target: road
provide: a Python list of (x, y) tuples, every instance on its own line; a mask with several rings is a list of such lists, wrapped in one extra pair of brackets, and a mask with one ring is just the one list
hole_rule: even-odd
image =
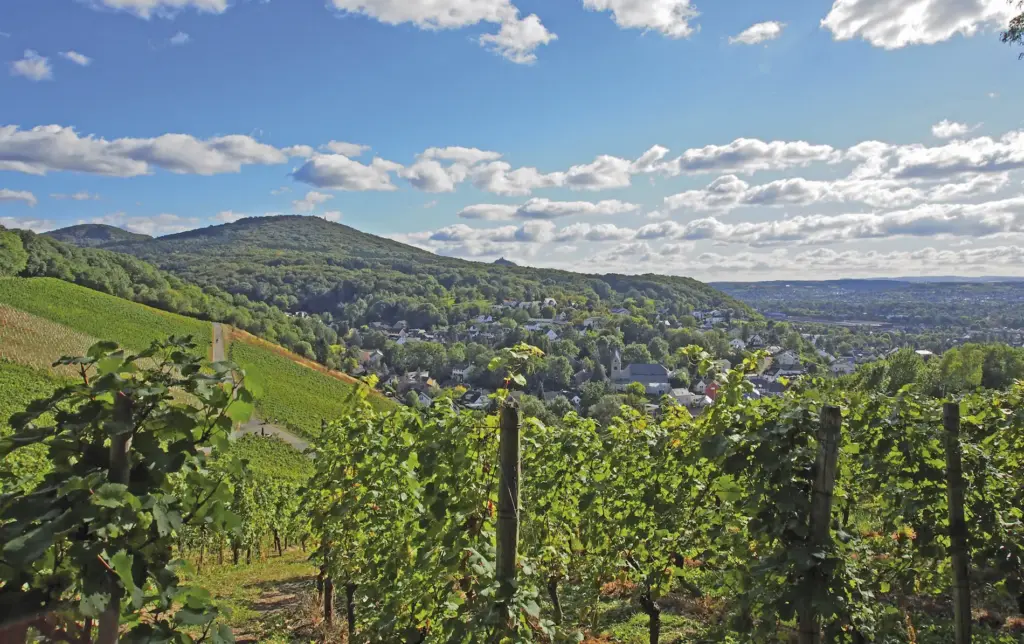
[[(308, 442), (279, 426), (260, 420), (254, 410), (250, 420), (242, 425), (232, 433), (232, 440), (246, 434), (264, 434), (274, 436), (288, 443), (298, 450), (303, 451), (309, 447)], [(213, 362), (226, 360), (223, 326), (218, 323), (213, 323)]]

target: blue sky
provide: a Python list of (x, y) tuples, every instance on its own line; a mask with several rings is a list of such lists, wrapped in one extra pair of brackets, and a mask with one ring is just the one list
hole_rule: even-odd
[(1020, 113), (1022, 64), (996, 35), (1013, 12), (1006, 0), (920, 0), (912, 11), (900, 0), (779, 1), (725, 0), (292, 0), (7, 0), (0, 16), (0, 225), (45, 230), (81, 222), (103, 222), (157, 235), (253, 216), (296, 212), (319, 216), (449, 255), (489, 261), (502, 254), (524, 263), (586, 271), (665, 272), (714, 280), (914, 274), (1024, 274), (1024, 125)]

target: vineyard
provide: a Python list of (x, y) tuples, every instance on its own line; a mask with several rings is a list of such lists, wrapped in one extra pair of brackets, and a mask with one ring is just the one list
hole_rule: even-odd
[[(344, 416), (351, 412), (356, 385), (305, 365), (274, 345), (249, 341), (249, 336), (237, 334), (232, 337), (229, 358), (244, 370), (247, 378), (257, 393), (257, 408), (262, 419), (285, 426), (303, 436), (316, 436), (320, 431), (322, 422)], [(376, 409), (386, 409), (394, 405), (386, 399), (376, 395), (371, 398)]]
[[(0, 359), (0, 411), (0, 438), (11, 435), (13, 431), (7, 421), (16, 412), (23, 410), (34, 400), (48, 397), (60, 384), (52, 375), (44, 371)], [(27, 490), (35, 486), (48, 468), (45, 450), (39, 446), (4, 456), (0, 464), (0, 495), (19, 490)]]
[(212, 341), (212, 332), (210, 323), (165, 312), (53, 278), (0, 278), (0, 303), (61, 325), (75, 332), (103, 340), (109, 340), (131, 349), (139, 351), (146, 349), (154, 342), (172, 335), (193, 336), (200, 351), (207, 351)]
[[(126, 356), (101, 344), (82, 361), (100, 375), (36, 405), (14, 419), (18, 440), (0, 441), (4, 454), (41, 442), (50, 448), (55, 467), (30, 496), (2, 499), (2, 601), (35, 619), (0, 623), (0, 628), (53, 629), (101, 642), (152, 637), (183, 642), (198, 636), (226, 642), (230, 632), (210, 593), (190, 584), (215, 562), (243, 570), (271, 557), (286, 565), (289, 547), (311, 552), (323, 622), (345, 629), (349, 642), (828, 642), (912, 644), (1024, 642), (1024, 388), (969, 394), (954, 403), (925, 396), (909, 385), (893, 396), (840, 390), (835, 382), (801, 381), (780, 398), (750, 400), (745, 372), (756, 368), (757, 356), (723, 376), (717, 401), (699, 418), (666, 401), (653, 418), (627, 407), (606, 427), (571, 413), (551, 426), (519, 415), (513, 393), (500, 390), (496, 415), (461, 412), (441, 398), (428, 410), (376, 410), (362, 387), (314, 438), (312, 460), (275, 441), (251, 436), (229, 446), (233, 404), (253, 399), (226, 365), (207, 375), (181, 346), (158, 347), (141, 356)], [(496, 363), (513, 387), (532, 348), (515, 348)], [(130, 432), (122, 450), (83, 451), (79, 445), (103, 444), (108, 426), (115, 442)], [(187, 407), (174, 401), (176, 387), (190, 392), (201, 405)], [(70, 444), (87, 456), (88, 467), (60, 455)], [(690, 355), (706, 370), (709, 359), (694, 348)], [(199, 570), (185, 568), (173, 555), (185, 555)], [(168, 367), (138, 370), (140, 359)]]
[[(97, 340), (93, 337), (70, 329), (62, 325), (0, 303), (0, 359), (31, 366), (36, 368), (49, 370), (58, 359), (64, 356), (84, 354)], [(64, 368), (61, 375), (74, 375), (74, 369)]]

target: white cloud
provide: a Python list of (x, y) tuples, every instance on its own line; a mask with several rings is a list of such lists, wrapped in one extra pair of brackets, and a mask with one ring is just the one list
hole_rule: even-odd
[(660, 172), (673, 176), (684, 174), (696, 174), (716, 172), (729, 172), (752, 173), (759, 171), (778, 170), (809, 165), (815, 162), (837, 162), (841, 156), (832, 146), (812, 144), (804, 141), (775, 141), (767, 142), (757, 139), (742, 138), (725, 145), (710, 145), (700, 148), (686, 150), (681, 156), (663, 163), (649, 165), (647, 172)]
[(822, 26), (830, 31), (836, 40), (847, 40), (860, 37), (876, 47), (895, 49), (910, 45), (933, 44), (947, 40), (958, 34), (971, 36), (984, 26), (1004, 27), (1014, 14), (1013, 7), (1007, 0), (835, 0), (830, 12), (822, 21)]
[(311, 158), (317, 154), (315, 150), (311, 146), (305, 145), (294, 145), (283, 148), (282, 152), (289, 157)]
[(23, 59), (10, 63), (10, 69), (11, 75), (24, 77), (30, 80), (35, 81), (49, 80), (53, 78), (52, 68), (48, 58), (40, 55), (36, 52), (32, 50), (25, 50)]
[[(332, 140), (320, 147), (332, 153), (346, 156), (351, 158), (358, 157), (370, 150), (370, 146), (340, 141)], [(298, 155), (300, 156), (312, 156), (312, 152), (309, 154)]]
[(449, 161), (462, 164), (467, 166), (471, 166), (488, 161), (494, 161), (501, 158), (501, 153), (496, 152), (458, 146), (448, 146), (443, 148), (433, 147), (427, 149), (419, 155), (422, 158)]
[(945, 139), (963, 136), (967, 134), (978, 127), (977, 125), (972, 127), (962, 123), (943, 120), (932, 127), (932, 133), (935, 137)]
[(584, 0), (584, 8), (595, 11), (611, 11), (614, 22), (621, 28), (632, 29), (653, 30), (671, 38), (687, 38), (694, 32), (694, 27), (690, 25), (690, 21), (700, 15), (689, 0)]
[(10, 217), (0, 217), (0, 226), (9, 229), (14, 229), (31, 230), (38, 233), (46, 232), (55, 229), (59, 226), (53, 221), (44, 219), (16, 218)]
[(638, 205), (615, 200), (608, 200), (597, 202), (567, 202), (553, 201), (543, 198), (534, 198), (520, 206), (496, 204), (479, 204), (466, 207), (458, 213), (459, 218), (491, 220), (530, 219), (546, 220), (565, 217), (586, 216), (607, 216), (634, 212), (639, 209)]
[(221, 223), (233, 223), (248, 216), (248, 215), (241, 213), (237, 213), (228, 209), (227, 211), (222, 211), (213, 217), (214, 220)]
[(925, 184), (919, 181), (881, 178), (850, 178), (831, 181), (809, 180), (800, 177), (777, 180), (764, 184), (752, 186), (735, 175), (720, 176), (703, 189), (685, 191), (665, 198), (664, 205), (669, 210), (722, 211), (727, 212), (740, 206), (763, 206), (768, 207), (801, 206), (827, 202), (842, 203), (863, 203), (873, 207), (889, 209), (926, 201), (946, 201), (991, 194), (1006, 186), (1010, 180), (1006, 173), (999, 175), (976, 175), (963, 182), (951, 183)]
[(70, 194), (56, 193), (51, 193), (50, 197), (57, 200), (73, 200), (77, 201), (98, 200), (100, 199), (99, 195), (90, 193), (85, 191), (82, 191)]
[(568, 225), (553, 234), (553, 239), (558, 242), (580, 241), (603, 242), (630, 239), (635, 236), (635, 230), (619, 227), (612, 224), (600, 224), (594, 225), (584, 222)]
[(325, 211), (323, 214), (324, 219), (336, 223), (340, 221), (342, 217), (342, 211)]
[(565, 175), (565, 183), (568, 187), (578, 190), (596, 191), (614, 188), (622, 188), (630, 186), (633, 164), (627, 160), (608, 155), (602, 155), (589, 164), (572, 166)]
[(532, 14), (522, 19), (511, 19), (503, 22), (498, 33), (494, 34), (485, 34), (480, 37), (480, 42), (484, 47), (501, 55), (512, 62), (520, 64), (531, 64), (537, 60), (535, 50), (542, 45), (547, 45), (558, 37), (546, 29), (536, 14)]
[(763, 222), (724, 223), (713, 217), (695, 220), (684, 224), (668, 221), (645, 225), (635, 232), (638, 239), (708, 240), (757, 246), (788, 244), (829, 244), (854, 240), (906, 237), (985, 237), (1003, 234), (1024, 233), (1024, 196), (979, 204), (926, 204), (903, 210), (897, 210), (880, 214), (868, 213), (798, 216)]
[(178, 233), (193, 229), (200, 225), (200, 220), (193, 217), (182, 217), (175, 214), (165, 213), (149, 216), (130, 216), (123, 212), (115, 212), (99, 218), (92, 219), (89, 223), (97, 223), (115, 226), (134, 232), (154, 236), (158, 236)]
[(862, 163), (853, 174), (858, 177), (880, 177), (937, 180), (953, 176), (986, 173), (1001, 173), (1024, 168), (1024, 131), (1014, 131), (1005, 134), (999, 139), (984, 137), (962, 140), (954, 140), (938, 146), (930, 147), (920, 144), (895, 146), (877, 142), (864, 142), (847, 151), (846, 158)]
[(31, 207), (37, 206), (38, 201), (34, 194), (28, 191), (16, 191), (8, 189), (0, 189), (0, 202), (9, 202), (18, 201), (23, 202)]
[(410, 23), (425, 30), (458, 29), (486, 22), (500, 25), (499, 32), (479, 37), (480, 44), (518, 63), (529, 63), (536, 59), (534, 49), (553, 40), (557, 37), (547, 30), (535, 14), (520, 19), (518, 9), (508, 0), (432, 0), (428, 2), (411, 2), (407, 0), (330, 0), (330, 4), (342, 12), (363, 15), (391, 25)]
[(277, 196), (290, 192), (290, 188), (286, 186), (281, 187), (277, 188), (270, 191), (270, 195)]
[(332, 195), (314, 191), (309, 191), (303, 199), (293, 201), (293, 207), (296, 212), (303, 213), (308, 213), (312, 212), (320, 205), (335, 197)]
[(453, 192), (458, 184), (465, 179), (468, 169), (460, 164), (456, 164), (446, 167), (434, 159), (420, 159), (412, 165), (398, 171), (399, 176), (407, 180), (417, 189), (432, 193)]
[(729, 38), (729, 44), (755, 45), (764, 42), (776, 39), (780, 37), (786, 25), (777, 21), (770, 21), (755, 24), (745, 30), (736, 36)]
[(110, 9), (125, 11), (141, 18), (148, 19), (155, 15), (162, 17), (171, 17), (180, 10), (184, 9), (193, 8), (201, 12), (214, 13), (222, 13), (228, 9), (228, 0), (85, 0), (87, 4)]
[(478, 188), (502, 196), (527, 196), (535, 189), (550, 188), (564, 185), (565, 179), (565, 173), (553, 173), (545, 174), (532, 167), (524, 167), (513, 170), (511, 165), (503, 161), (494, 161), (474, 168), (471, 172), (472, 183)]
[(436, 200), (431, 200), (427, 202), (422, 206), (426, 209), (434, 208), (438, 205), (438, 201)]
[(169, 134), (147, 139), (125, 138), (110, 141), (92, 136), (81, 137), (70, 127), (48, 125), (21, 131), (18, 126), (0, 126), (0, 169), (40, 175), (53, 171), (70, 171), (124, 177), (150, 174), (155, 166), (175, 173), (208, 175), (239, 172), (242, 166), (256, 164), (269, 165), (285, 163), (288, 157), (279, 150), (245, 135), (229, 135), (203, 140), (182, 134)]
[(184, 32), (179, 31), (173, 36), (169, 39), (169, 43), (173, 46), (182, 46), (190, 42), (191, 38), (189, 34)]
[(397, 189), (391, 182), (391, 173), (403, 169), (402, 165), (375, 157), (368, 166), (342, 155), (317, 155), (291, 174), (295, 180), (320, 188), (335, 189), (351, 191), (392, 191)]
[(60, 52), (60, 55), (66, 59), (80, 66), (87, 66), (92, 63), (92, 59), (78, 52), (72, 50), (65, 52)]

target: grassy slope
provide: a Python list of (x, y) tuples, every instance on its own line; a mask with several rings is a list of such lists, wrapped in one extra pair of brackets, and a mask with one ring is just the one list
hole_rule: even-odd
[(164, 339), (171, 335), (191, 335), (200, 347), (209, 347), (212, 341), (212, 329), (210, 323), (165, 312), (56, 279), (48, 278), (2, 278), (0, 282), (0, 303), (63, 325), (73, 330), (103, 340), (112, 340), (132, 350), (144, 350), (154, 341)]
[[(247, 378), (261, 390), (256, 407), (263, 419), (284, 426), (306, 436), (315, 436), (319, 433), (322, 419), (330, 421), (344, 415), (351, 407), (356, 388), (354, 381), (342, 378), (340, 374), (330, 375), (322, 368), (289, 353), (279, 347), (262, 342), (248, 335), (235, 332), (231, 341), (229, 358), (245, 370)], [(371, 403), (383, 409), (394, 404), (382, 397), (374, 396)]]

